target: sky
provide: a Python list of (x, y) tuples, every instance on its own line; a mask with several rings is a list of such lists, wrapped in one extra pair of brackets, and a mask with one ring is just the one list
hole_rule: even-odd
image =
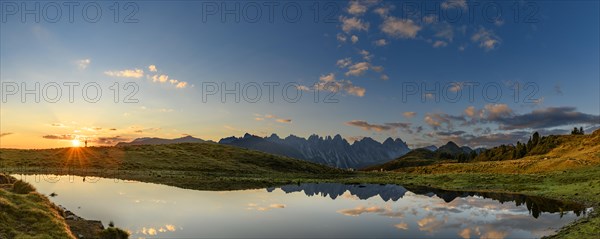
[(412, 147), (443, 144), (451, 140), (461, 145), (490, 147), (525, 140), (536, 130), (543, 135), (569, 133), (573, 127), (583, 127), (588, 133), (600, 126), (600, 3), (596, 1), (386, 1), (369, 0), (365, 1), (297, 1), (281, 2), (259, 1), (184, 1), (90, 2), (76, 5), (60, 2), (1, 2), (0, 7), (0, 148), (40, 148), (69, 147), (86, 140), (92, 145), (109, 145), (142, 137), (178, 138), (188, 135), (209, 140), (247, 133), (264, 136), (275, 133), (280, 136), (341, 135), (350, 142), (367, 136), (382, 141), (389, 137), (402, 139)]

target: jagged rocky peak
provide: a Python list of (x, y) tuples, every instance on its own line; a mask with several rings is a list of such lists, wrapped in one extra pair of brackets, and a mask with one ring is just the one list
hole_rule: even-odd
[(243, 138), (247, 139), (248, 138), (250, 138), (254, 136), (248, 133), (245, 133), (243, 137)]
[(382, 143), (385, 145), (390, 145), (395, 143), (395, 141), (390, 137), (389, 137)]

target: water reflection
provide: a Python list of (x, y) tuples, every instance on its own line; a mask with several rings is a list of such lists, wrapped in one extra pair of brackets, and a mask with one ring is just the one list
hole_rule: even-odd
[(388, 238), (495, 238), (514, 237), (529, 238), (547, 235), (578, 217), (585, 209), (580, 205), (533, 197), (505, 194), (453, 192), (419, 187), (414, 188), (395, 185), (347, 185), (330, 183), (290, 185), (274, 188), (234, 191), (196, 191), (155, 184), (123, 182), (110, 179), (87, 180), (74, 176), (61, 176), (51, 180), (36, 180), (32, 177), (21, 177), (36, 186), (39, 192), (48, 195), (53, 192), (57, 194), (52, 201), (65, 207), (84, 218), (101, 220), (106, 225), (110, 221), (132, 233), (132, 238), (280, 238), (284, 237), (353, 238), (379, 237)]
[[(506, 202), (515, 202), (515, 206), (525, 205), (527, 209), (534, 218), (538, 218), (542, 212), (553, 213), (560, 213), (561, 217), (566, 211), (573, 211), (578, 217), (587, 210), (583, 205), (575, 203), (544, 198), (540, 197), (515, 194), (480, 192), (465, 192), (451, 191), (426, 187), (409, 187), (408, 189), (402, 186), (386, 184), (349, 184), (324, 183), (310, 184), (288, 185), (278, 188), (287, 193), (298, 192), (303, 192), (309, 197), (317, 195), (334, 199), (344, 195), (347, 191), (351, 195), (361, 200), (366, 200), (373, 197), (378, 196), (384, 201), (397, 201), (403, 197), (409, 191), (415, 194), (430, 197), (438, 197), (448, 204), (432, 209), (435, 210), (445, 210), (460, 214), (461, 210), (454, 208), (449, 208), (454, 204), (456, 198), (479, 197), (492, 199), (503, 204)], [(472, 201), (471, 206), (485, 207), (483, 205), (472, 205), (480, 201)], [(268, 193), (273, 191), (277, 188), (267, 188)], [(492, 205), (485, 205), (488, 208), (495, 207)]]

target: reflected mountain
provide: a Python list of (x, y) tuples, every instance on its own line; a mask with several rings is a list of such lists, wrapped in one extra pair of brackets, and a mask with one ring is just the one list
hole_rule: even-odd
[[(452, 191), (426, 187), (410, 187), (406, 188), (400, 185), (384, 184), (349, 184), (327, 183), (309, 184), (287, 185), (278, 188), (287, 193), (299, 192), (303, 192), (309, 197), (318, 195), (335, 199), (347, 192), (361, 200), (366, 200), (372, 197), (378, 196), (385, 201), (398, 201), (408, 192), (429, 197), (435, 196), (442, 199), (445, 203), (450, 203), (457, 198), (480, 197), (491, 199), (499, 202), (503, 204), (506, 202), (515, 202), (516, 207), (525, 205), (527, 209), (534, 218), (538, 218), (541, 213), (560, 213), (562, 215), (567, 212), (572, 211), (578, 216), (586, 213), (586, 209), (584, 205), (576, 203), (545, 198), (541, 197), (516, 194), (481, 192), (470, 192)], [(266, 188), (268, 192), (273, 192), (277, 187)]]

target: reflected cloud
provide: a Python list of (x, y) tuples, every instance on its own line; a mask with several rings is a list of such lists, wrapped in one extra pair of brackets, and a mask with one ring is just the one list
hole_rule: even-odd
[(274, 209), (281, 209), (286, 208), (286, 205), (284, 204), (277, 203), (271, 204), (267, 206), (260, 206), (259, 204), (253, 203), (248, 203), (246, 209), (248, 210), (267, 211)]
[(408, 230), (408, 224), (406, 223), (398, 223), (400, 224), (396, 224), (393, 226), (399, 229), (406, 230)]

